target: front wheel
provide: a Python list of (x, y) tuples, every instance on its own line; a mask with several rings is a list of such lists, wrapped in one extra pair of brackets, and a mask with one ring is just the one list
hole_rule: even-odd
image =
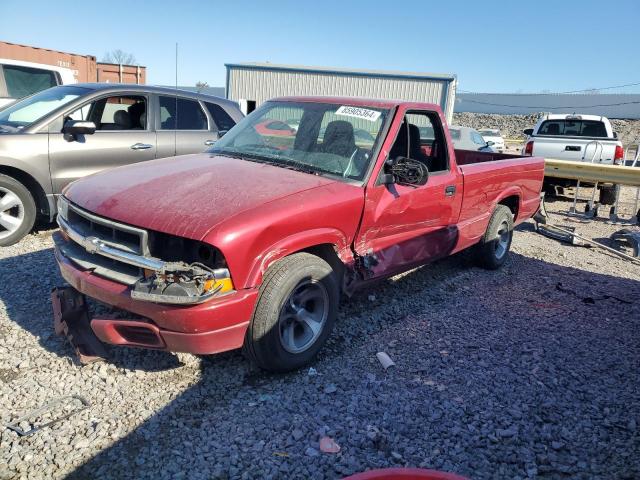
[(509, 208), (504, 205), (497, 205), (491, 217), (486, 231), (480, 242), (476, 247), (475, 255), (477, 263), (482, 267), (488, 269), (496, 269), (500, 268), (507, 258), (511, 243), (513, 234), (513, 216)]
[(16, 243), (26, 235), (27, 235), (34, 225), (36, 216), (36, 206), (33, 197), (29, 191), (24, 185), (13, 178), (5, 175), (0, 174), (0, 246), (8, 246)]
[(269, 269), (264, 277), (256, 307), (245, 340), (244, 350), (249, 359), (263, 369), (276, 372), (283, 372), (298, 369), (311, 361), (326, 341), (333, 327), (339, 303), (339, 284), (338, 277), (329, 264), (317, 256), (307, 253), (297, 253), (281, 259)]

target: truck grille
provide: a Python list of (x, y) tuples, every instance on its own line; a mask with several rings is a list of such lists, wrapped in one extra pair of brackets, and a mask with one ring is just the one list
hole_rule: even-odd
[[(149, 255), (148, 240), (148, 231), (123, 224), (95, 215), (69, 203), (66, 215), (66, 223), (76, 232), (85, 237), (93, 237), (114, 248), (137, 255)], [(91, 270), (97, 275), (129, 285), (133, 285), (143, 274), (140, 268), (88, 251), (82, 246), (76, 243), (72, 239), (59, 246), (64, 255), (84, 269)]]

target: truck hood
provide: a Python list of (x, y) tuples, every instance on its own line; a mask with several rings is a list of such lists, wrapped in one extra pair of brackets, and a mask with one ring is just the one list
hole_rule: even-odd
[(202, 239), (210, 229), (227, 219), (267, 203), (314, 188), (338, 182), (323, 177), (260, 163), (203, 153), (155, 160), (113, 169), (84, 178), (72, 183), (64, 192), (65, 197), (80, 207), (101, 216), (134, 226), (198, 240)]

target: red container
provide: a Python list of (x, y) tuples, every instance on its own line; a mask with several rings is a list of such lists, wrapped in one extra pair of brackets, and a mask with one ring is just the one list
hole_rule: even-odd
[(434, 480), (470, 480), (464, 477), (452, 473), (421, 469), (411, 468), (391, 468), (387, 469), (371, 470), (366, 472), (360, 473), (345, 478), (342, 480), (407, 480), (411, 479)]

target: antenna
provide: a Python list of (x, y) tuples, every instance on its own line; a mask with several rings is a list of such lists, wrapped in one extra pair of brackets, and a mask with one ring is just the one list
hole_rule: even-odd
[(174, 132), (174, 156), (178, 155), (177, 154), (177, 140), (178, 118), (178, 42), (176, 42), (175, 47), (175, 108), (174, 113), (175, 111)]

